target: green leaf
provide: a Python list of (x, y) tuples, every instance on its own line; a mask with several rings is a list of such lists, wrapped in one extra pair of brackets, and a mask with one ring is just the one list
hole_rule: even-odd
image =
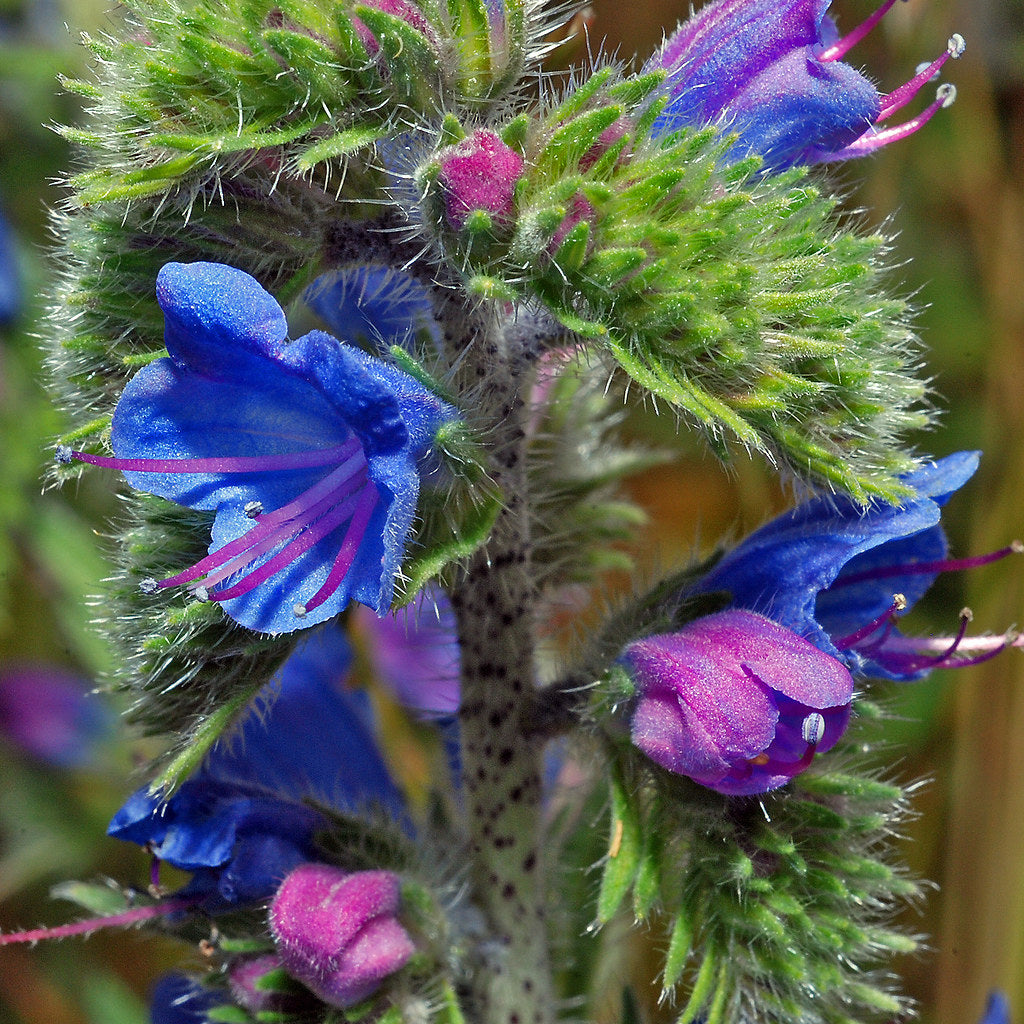
[(636, 807), (627, 790), (620, 772), (614, 767), (609, 775), (610, 809), (610, 827), (611, 831), (608, 852), (605, 860), (597, 904), (597, 921), (602, 924), (607, 923), (614, 915), (633, 883), (640, 866), (641, 842), (640, 825)]
[(101, 917), (116, 915), (129, 909), (130, 904), (123, 892), (108, 885), (75, 881), (67, 881), (53, 886), (50, 890), (50, 895), (53, 899), (70, 901), (94, 915)]
[(262, 688), (264, 681), (261, 677), (253, 684), (236, 692), (218, 708), (206, 716), (194, 730), (187, 745), (170, 762), (150, 786), (150, 792), (166, 798), (197, 768), (215, 744)]
[(358, 126), (339, 131), (299, 151), (295, 158), (295, 165), (300, 172), (309, 171), (319, 163), (348, 156), (375, 143), (387, 134), (387, 129), (379, 126), (362, 127)]

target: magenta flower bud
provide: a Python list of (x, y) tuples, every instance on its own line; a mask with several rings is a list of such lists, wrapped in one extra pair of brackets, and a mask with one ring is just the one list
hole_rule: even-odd
[(385, 979), (404, 967), (416, 948), (397, 918), (400, 900), (400, 883), (397, 875), (386, 871), (345, 872), (334, 866), (307, 862), (288, 874), (270, 905), (269, 922), (277, 951), (286, 970), (326, 1003), (341, 1008), (352, 1006), (373, 994)]
[(456, 145), (445, 150), (439, 156), (440, 170), (438, 180), (444, 202), (446, 218), (450, 226), (457, 231), (463, 228), (472, 213), (482, 210), (498, 221), (508, 221), (514, 216), (514, 188), (524, 169), (523, 157), (492, 131), (480, 129)]
[(647, 756), (666, 769), (728, 795), (751, 795), (777, 788), (808, 767), (816, 752), (829, 750), (844, 732), (849, 719), (854, 679), (841, 662), (772, 620), (746, 610), (730, 610), (695, 620), (675, 633), (651, 636), (630, 644), (619, 659), (634, 681), (638, 698), (631, 725), (632, 740)]

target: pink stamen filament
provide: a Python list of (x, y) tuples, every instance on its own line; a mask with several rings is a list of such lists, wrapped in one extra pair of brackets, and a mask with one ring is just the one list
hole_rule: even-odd
[[(359, 479), (347, 479), (333, 491), (302, 511), (300, 515), (291, 517), (282, 527), (267, 534), (261, 534), (260, 538), (234, 557), (212, 569), (205, 579), (190, 584), (193, 590), (203, 587), (208, 590), (230, 577), (240, 572), (262, 555), (272, 551), (283, 542), (295, 537), (326, 513), (338, 508), (360, 487), (365, 485), (365, 474)], [(257, 532), (251, 529), (239, 540), (245, 540)], [(214, 557), (221, 555), (221, 550), (214, 552)]]
[(1019, 635), (1009, 636), (985, 636), (968, 638), (964, 635), (967, 621), (965, 617), (956, 637), (921, 638), (896, 636), (886, 645), (883, 653), (891, 668), (907, 672), (936, 668), (962, 668), (982, 663), (1000, 654), (1009, 647), (1024, 647), (1024, 638)]
[(874, 123), (881, 123), (912, 100), (924, 85), (928, 83), (939, 71), (949, 59), (957, 57), (963, 51), (955, 42), (961, 37), (953, 37), (947, 50), (902, 86), (882, 97), (882, 105)]
[(842, 638), (833, 641), (838, 650), (846, 650), (850, 649), (883, 627), (891, 627), (896, 612), (903, 610), (906, 606), (906, 599), (898, 594), (893, 596), (892, 604), (880, 615), (856, 631)]
[(842, 575), (832, 583), (829, 590), (862, 582), (886, 578), (920, 574), (935, 574), (972, 569), (992, 563), (1024, 550), (1019, 541), (996, 551), (987, 554), (960, 559), (951, 559), (903, 564), (879, 567), (861, 572)]
[(125, 459), (95, 455), (76, 451), (70, 452), (70, 456), (78, 461), (100, 467), (117, 469), (123, 472), (145, 472), (169, 474), (204, 473), (211, 474), (265, 472), (318, 467), (332, 464), (347, 458), (361, 447), (357, 439), (353, 438), (343, 444), (327, 448), (272, 455), (170, 459)]
[(320, 606), (336, 591), (347, 574), (357, 554), (361, 540), (378, 501), (378, 495), (375, 488), (366, 487), (363, 491), (331, 570), (326, 581), (311, 599), (304, 605), (304, 612), (309, 612)]
[(902, 140), (912, 135), (922, 128), (940, 109), (950, 106), (955, 99), (956, 90), (950, 83), (939, 87), (935, 100), (917, 116), (899, 125), (878, 131), (870, 129), (849, 145), (839, 150), (831, 152), (814, 151), (814, 159), (818, 162), (833, 162), (860, 157), (888, 145)]
[(365, 460), (360, 451), (290, 503), (272, 512), (260, 516), (253, 527), (244, 534), (208, 555), (191, 567), (158, 583), (161, 588), (192, 582), (223, 565), (227, 560), (247, 551), (266, 538), (275, 537), (280, 541), (282, 531), (278, 528), (301, 517), (309, 517), (312, 509), (321, 507), (323, 501), (333, 499), (344, 486), (345, 482), (365, 470)]
[(86, 920), (52, 928), (43, 928), (0, 935), (0, 945), (20, 943), (32, 943), (47, 939), (58, 939), (87, 934), (103, 928), (114, 927), (124, 927), (140, 923), (195, 906), (197, 899), (172, 899), (150, 906), (135, 908), (119, 914)]
[(283, 549), (237, 583), (215, 594), (210, 594), (211, 600), (224, 601), (245, 594), (264, 582), (351, 518), (359, 500), (358, 496), (351, 498), (334, 507), (310, 526), (287, 543)]
[(868, 35), (894, 5), (897, 0), (886, 0), (877, 10), (858, 26), (831, 46), (817, 55), (818, 61), (827, 62), (837, 60), (841, 58), (858, 43)]

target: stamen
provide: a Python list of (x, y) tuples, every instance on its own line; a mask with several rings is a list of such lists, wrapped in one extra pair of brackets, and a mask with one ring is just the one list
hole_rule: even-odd
[(378, 502), (378, 494), (375, 488), (367, 487), (363, 492), (358, 506), (353, 514), (351, 521), (334, 563), (326, 581), (316, 593), (306, 604), (300, 615), (296, 608), (296, 617), (301, 617), (323, 604), (337, 589), (347, 574), (358, 552), (359, 546), (373, 512)]
[(868, 35), (894, 5), (897, 0), (886, 0), (881, 6), (861, 24), (828, 48), (817, 54), (817, 60), (824, 62), (830, 62), (841, 58), (858, 43)]
[(328, 512), (292, 540), (279, 552), (240, 581), (224, 590), (211, 594), (211, 600), (220, 601), (228, 600), (245, 594), (264, 582), (351, 518), (360, 499), (353, 497)]
[(820, 713), (814, 712), (804, 718), (801, 731), (802, 737), (807, 744), (816, 747), (821, 741), (824, 736), (825, 730), (825, 719)]
[(216, 559), (220, 556), (221, 564), (212, 566), (200, 585), (209, 590), (228, 578), (241, 572), (263, 554), (269, 553), (286, 541), (294, 537), (324, 514), (344, 500), (365, 483), (365, 475), (359, 480), (349, 480), (321, 499), (285, 521), (282, 527), (268, 532), (255, 529), (249, 531), (238, 540), (244, 541), (257, 535), (250, 544), (234, 557), (225, 560), (222, 554), (228, 546), (217, 550), (207, 558)]
[(251, 548), (267, 536), (280, 536), (279, 527), (305, 514), (309, 514), (312, 507), (326, 497), (335, 495), (346, 479), (365, 469), (365, 460), (359, 452), (291, 502), (275, 511), (260, 517), (253, 529), (225, 545), (182, 572), (159, 582), (161, 588), (191, 582), (200, 578), (222, 565), (229, 559)]
[(150, 906), (135, 908), (119, 914), (85, 920), (51, 928), (43, 928), (0, 935), (0, 946), (19, 943), (33, 943), (48, 939), (58, 939), (87, 934), (103, 928), (129, 926), (179, 911), (190, 909), (198, 902), (197, 898), (170, 900)]
[(253, 500), (246, 503), (243, 507), (243, 512), (248, 518), (253, 519), (258, 517), (263, 513), (264, 509), (263, 503), (257, 500)]
[(895, 615), (906, 608), (907, 604), (905, 596), (901, 594), (894, 594), (892, 603), (885, 612), (853, 633), (834, 641), (836, 647), (841, 650), (848, 650), (878, 630), (892, 623)]
[(1015, 539), (1010, 545), (987, 554), (960, 559), (947, 559), (927, 562), (907, 563), (879, 567), (861, 572), (842, 575), (831, 584), (830, 590), (863, 582), (892, 577), (921, 574), (934, 574), (971, 569), (995, 562), (1011, 555), (1024, 552), (1024, 543)]
[(879, 131), (870, 129), (849, 145), (842, 149), (830, 152), (817, 150), (813, 150), (813, 159), (817, 162), (834, 162), (861, 157), (892, 143), (900, 141), (916, 133), (941, 109), (951, 106), (956, 99), (956, 87), (950, 83), (944, 83), (937, 88), (935, 100), (917, 116), (899, 125)]
[(882, 105), (875, 123), (881, 123), (913, 99), (924, 85), (935, 77), (944, 64), (950, 59), (958, 59), (964, 53), (966, 46), (964, 38), (960, 34), (955, 34), (948, 39), (947, 50), (932, 62), (918, 68), (913, 78), (903, 85), (882, 98)]
[(355, 437), (341, 445), (323, 449), (311, 449), (290, 453), (272, 455), (167, 459), (125, 459), (95, 455), (72, 450), (66, 446), (59, 446), (54, 458), (61, 463), (69, 463), (73, 460), (101, 467), (117, 469), (123, 472), (145, 472), (175, 474), (190, 473), (242, 473), (314, 468), (333, 464), (345, 459), (362, 447)]

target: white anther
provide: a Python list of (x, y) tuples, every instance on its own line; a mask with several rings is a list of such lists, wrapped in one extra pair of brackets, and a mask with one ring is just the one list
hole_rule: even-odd
[(245, 504), (243, 508), (244, 515), (253, 520), (263, 513), (264, 509), (262, 502), (257, 500), (253, 500)]
[(298, 603), (293, 606), (293, 613), (296, 618), (304, 618), (307, 613), (306, 605)]
[(936, 92), (936, 98), (941, 101), (942, 108), (949, 108), (955, 101), (957, 93), (956, 87), (951, 83), (945, 83), (940, 85)]
[(56, 462), (60, 464), (70, 464), (73, 460), (72, 449), (67, 445), (61, 444), (56, 447), (54, 457)]
[(947, 45), (947, 51), (952, 59), (959, 59), (965, 51), (966, 47), (966, 43), (964, 37), (958, 33), (954, 33), (949, 39)]
[(209, 601), (209, 592), (207, 588), (202, 586), (197, 586), (193, 591), (194, 596), (199, 602), (204, 603)]
[(906, 609), (907, 605), (907, 600), (904, 594), (896, 593), (893, 596), (893, 609), (896, 611), (902, 611)]
[(808, 745), (815, 746), (822, 740), (825, 732), (825, 719), (821, 714), (814, 712), (805, 717), (802, 724), (802, 736), (804, 740)]
[(155, 594), (159, 589), (159, 585), (157, 580), (148, 576), (139, 582), (139, 588), (140, 592), (147, 595)]

